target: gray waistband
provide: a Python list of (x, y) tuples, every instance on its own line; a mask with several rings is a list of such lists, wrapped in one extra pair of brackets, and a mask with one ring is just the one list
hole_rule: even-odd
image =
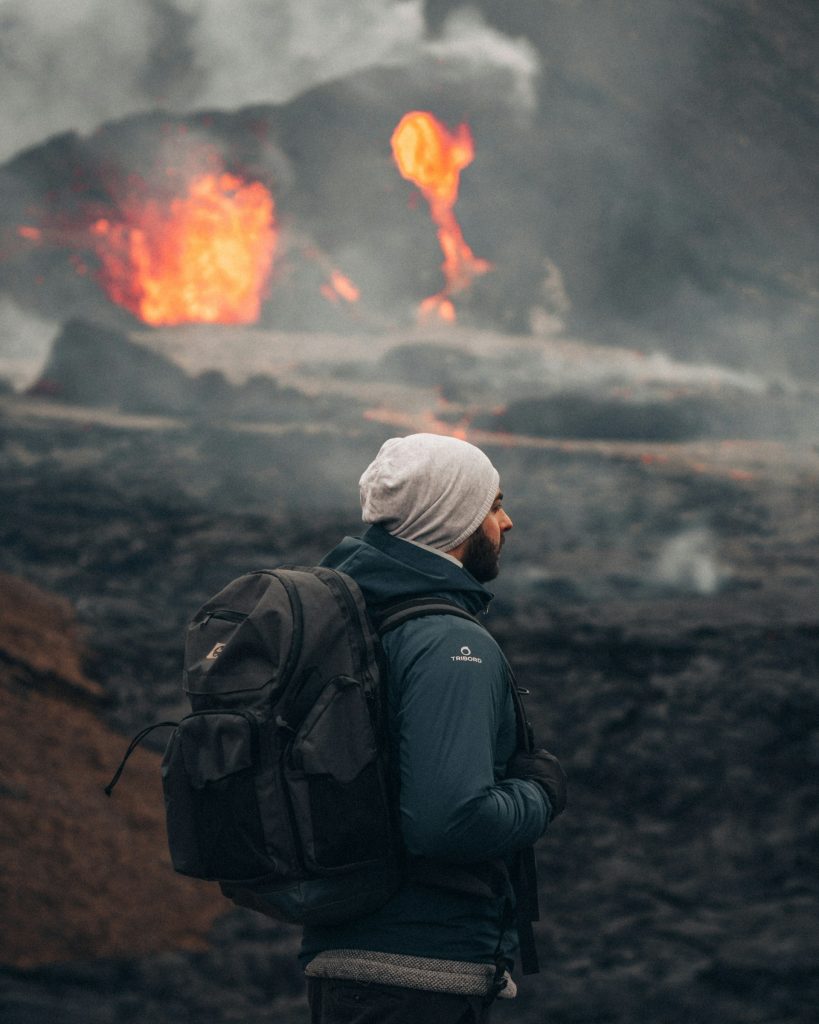
[[(350, 949), (335, 949), (321, 952), (309, 962), (305, 969), (306, 976), (341, 979), (358, 982), (390, 985), (464, 995), (485, 995), (489, 992), (495, 972), (495, 965)], [(514, 998), (517, 993), (516, 985), (507, 971), (504, 975), (506, 984), (499, 994), (499, 998)]]

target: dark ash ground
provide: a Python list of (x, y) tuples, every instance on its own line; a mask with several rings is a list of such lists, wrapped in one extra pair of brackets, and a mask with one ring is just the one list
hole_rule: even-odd
[[(720, 446), (653, 446), (644, 457), (631, 445), (527, 446), (491, 446), (516, 529), (507, 545), (491, 623), (526, 686), (537, 733), (563, 760), (571, 781), (569, 808), (540, 845), (543, 973), (523, 982), (518, 1003), (498, 1008), (498, 1020), (535, 1024), (730, 1024), (809, 1024), (819, 1004), (819, 775), (819, 634), (817, 630), (819, 461), (811, 444)], [(0, 568), (70, 598), (89, 633), (92, 671), (111, 696), (104, 717), (124, 733), (183, 710), (178, 679), (183, 625), (200, 601), (240, 571), (278, 563), (316, 560), (345, 532), (358, 532), (355, 480), (391, 428), (362, 420), (246, 432), (220, 422), (126, 418), (6, 397), (0, 413), (2, 529)], [(294, 964), (295, 932), (227, 906), (206, 952), (48, 964), (32, 970), (2, 969), (0, 991), (8, 1023), (67, 1022), (305, 1021), (300, 979)]]

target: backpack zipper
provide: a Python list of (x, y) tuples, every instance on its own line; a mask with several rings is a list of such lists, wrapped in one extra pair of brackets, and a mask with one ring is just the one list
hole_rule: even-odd
[(241, 623), (247, 619), (247, 613), (238, 612), (231, 609), (217, 608), (207, 613), (205, 617), (200, 624), (200, 627), (204, 627), (212, 618), (215, 618), (235, 623)]
[(291, 606), (293, 621), (293, 631), (290, 648), (281, 676), (286, 679), (291, 675), (300, 655), (303, 642), (303, 636), (304, 628), (303, 624), (304, 616), (301, 599), (296, 588), (288, 578), (283, 574), (274, 571), (269, 574), (275, 576), (284, 588)]
[(340, 596), (346, 606), (358, 628), (353, 631), (352, 639), (359, 659), (359, 675), (365, 680), (372, 683), (373, 678), (369, 668), (369, 661), (366, 642), (363, 638), (364, 631), (370, 628), (368, 624), (362, 621), (358, 606), (343, 580), (334, 570), (328, 570), (326, 575), (315, 575), (327, 588), (336, 597)]

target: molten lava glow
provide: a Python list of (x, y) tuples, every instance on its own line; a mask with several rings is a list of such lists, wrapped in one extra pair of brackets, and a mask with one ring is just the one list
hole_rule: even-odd
[(420, 308), (421, 319), (435, 318), (452, 323), (456, 318), (455, 308), (449, 297), (468, 288), (473, 278), (490, 270), (492, 264), (476, 257), (465, 241), (452, 209), (457, 198), (461, 170), (472, 162), (474, 155), (473, 140), (468, 126), (462, 123), (453, 134), (429, 112), (414, 111), (404, 115), (391, 136), (392, 152), (400, 173), (419, 188), (429, 204), (431, 216), (438, 229), (437, 234), (444, 257), (442, 267), (446, 284), (441, 292), (424, 300)]
[(275, 204), (269, 190), (260, 183), (246, 183), (229, 173), (207, 173), (190, 180), (186, 195), (167, 200), (129, 196), (122, 204), (123, 220), (98, 219), (92, 226), (95, 249), (101, 264), (101, 281), (110, 298), (149, 324), (212, 323), (251, 323), (258, 320), (265, 287), (272, 265), (276, 245)]
[(331, 270), (330, 281), (321, 286), (321, 292), (329, 301), (337, 303), (341, 299), (349, 303), (357, 302), (360, 297), (360, 290), (351, 280), (339, 271)]

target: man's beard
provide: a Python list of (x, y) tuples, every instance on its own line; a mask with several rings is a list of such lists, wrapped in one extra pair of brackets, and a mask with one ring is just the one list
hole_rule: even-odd
[(497, 548), (480, 526), (477, 531), (468, 539), (467, 546), (462, 558), (463, 565), (478, 582), (485, 583), (495, 578), (499, 572), (499, 564), (500, 548), (503, 543), (503, 535)]

